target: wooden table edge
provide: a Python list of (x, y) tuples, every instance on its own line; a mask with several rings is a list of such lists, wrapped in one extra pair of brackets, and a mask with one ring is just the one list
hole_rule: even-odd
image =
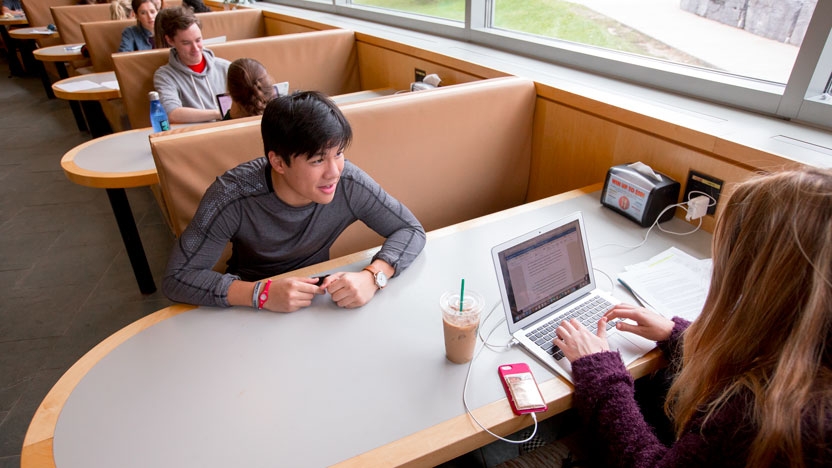
[[(75, 163), (75, 158), (78, 153), (87, 147), (95, 144), (103, 138), (113, 138), (127, 132), (121, 132), (116, 134), (109, 135), (88, 141), (77, 146), (65, 153), (61, 160), (61, 166), (69, 180), (77, 184), (94, 188), (129, 188), (155, 185), (159, 183), (158, 174), (156, 168), (143, 171), (121, 172), (103, 172), (82, 168)], [(137, 132), (146, 131), (146, 129), (128, 130), (128, 132)]]
[[(36, 411), (25, 436), (20, 461), (21, 468), (55, 468), (53, 441), (58, 417), (70, 394), (84, 377), (104, 356), (136, 334), (164, 320), (196, 308), (192, 305), (177, 304), (160, 310), (130, 324), (108, 337), (79, 359), (54, 385)], [(468, 415), (464, 414), (334, 465), (340, 467), (390, 466), (416, 466), (441, 463), (493, 441), (493, 437), (477, 426)], [(597, 184), (550, 197), (433, 231), (427, 234), (429, 239), (441, 237), (463, 230), (487, 224), (509, 216), (578, 197), (599, 190), (603, 184)], [(508, 400), (504, 398), (472, 411), (476, 418), (493, 432), (504, 435), (513, 433), (534, 423), (528, 416), (513, 415)], [(539, 384), (550, 409), (538, 417), (540, 421), (569, 409), (572, 401), (572, 386), (558, 375)], [(309, 275), (372, 258), (377, 247), (290, 272), (285, 275)], [(655, 349), (628, 367), (635, 378), (639, 378), (665, 365), (659, 349)]]
[(13, 26), (28, 25), (28, 19), (24, 18), (0, 18), (0, 26)]
[(21, 467), (54, 467), (55, 463), (52, 449), (53, 439), (58, 417), (68, 398), (77, 385), (96, 364), (111, 351), (141, 331), (166, 319), (195, 308), (195, 306), (178, 304), (162, 309), (132, 323), (107, 338), (81, 357), (58, 381), (48, 393), (37, 409), (25, 436), (21, 456)]
[[(61, 84), (65, 79), (52, 84), (52, 89), (55, 96), (61, 99), (72, 101), (101, 101), (121, 98), (120, 90), (116, 90), (104, 87), (103, 86), (98, 89), (78, 91), (67, 91), (57, 86)], [(76, 80), (79, 78), (77, 77), (71, 77), (65, 80)]]
[(50, 54), (44, 53), (44, 49), (55, 48), (63, 48), (73, 46), (82, 45), (84, 44), (62, 44), (60, 45), (37, 49), (33, 51), (33, 56), (38, 60), (46, 62), (65, 62), (85, 59), (80, 50), (76, 51), (70, 51), (64, 50), (65, 54)]
[(37, 40), (43, 38), (56, 38), (60, 36), (57, 32), (53, 32), (50, 34), (44, 34), (28, 32), (25, 30), (34, 29), (39, 29), (43, 27), (32, 27), (30, 28), (26, 28), (12, 29), (8, 31), (11, 38), (19, 40)]

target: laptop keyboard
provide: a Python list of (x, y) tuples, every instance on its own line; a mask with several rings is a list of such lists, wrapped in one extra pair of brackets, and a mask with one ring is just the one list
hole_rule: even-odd
[[(600, 296), (596, 296), (570, 310), (564, 314), (544, 325), (526, 334), (528, 338), (557, 360), (561, 360), (564, 356), (560, 348), (553, 344), (553, 340), (556, 335), (555, 331), (561, 322), (575, 318), (590, 330), (595, 330), (599, 319), (609, 310), (613, 307), (613, 304)], [(607, 323), (607, 330), (611, 329), (614, 325), (615, 320)]]

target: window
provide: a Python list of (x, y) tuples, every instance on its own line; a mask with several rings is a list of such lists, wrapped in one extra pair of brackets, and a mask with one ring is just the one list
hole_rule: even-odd
[(465, 16), (465, 0), (353, 0), (352, 5), (372, 6), (392, 10), (462, 22)]
[(494, 0), (492, 27), (521, 32), (634, 54), (646, 57), (782, 84), (787, 82), (807, 25), (815, 6), (813, 2), (785, 2), (776, 9), (771, 3), (760, 7), (749, 6), (746, 10), (729, 6), (731, 2), (721, 2), (722, 7), (700, 7), (701, 4), (715, 5), (706, 1), (604, 0)]
[(268, 0), (276, 3), (306, 7), (476, 43), (562, 65), (783, 118), (794, 119), (832, 129), (832, 99), (825, 99), (823, 93), (832, 80), (832, 2), (813, 0), (798, 2), (752, 2), (745, 0), (306, 0)]

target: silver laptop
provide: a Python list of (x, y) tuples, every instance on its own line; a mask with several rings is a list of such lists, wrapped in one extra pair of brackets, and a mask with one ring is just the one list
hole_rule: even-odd
[[(615, 304), (621, 302), (596, 287), (583, 218), (579, 211), (559, 220), (492, 248), (492, 254), (509, 332), (523, 347), (543, 363), (571, 381), (571, 364), (552, 342), (554, 331), (562, 321), (576, 316), (593, 334), (597, 329), (598, 319)], [(610, 322), (607, 332), (610, 348), (618, 350), (626, 365), (655, 347), (655, 343), (629, 333), (618, 332)]]

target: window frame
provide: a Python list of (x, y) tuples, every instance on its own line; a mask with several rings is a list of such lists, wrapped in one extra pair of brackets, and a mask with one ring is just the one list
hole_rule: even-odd
[(350, 0), (265, 0), (271, 3), (325, 12), (468, 42), (596, 74), (780, 118), (832, 129), (832, 99), (821, 99), (823, 89), (832, 75), (832, 1), (819, 0), (812, 17), (789, 79), (786, 85), (732, 75), (601, 48), (492, 28), (490, 22), (493, 0), (465, 0), (465, 23), (373, 7), (351, 4)]

